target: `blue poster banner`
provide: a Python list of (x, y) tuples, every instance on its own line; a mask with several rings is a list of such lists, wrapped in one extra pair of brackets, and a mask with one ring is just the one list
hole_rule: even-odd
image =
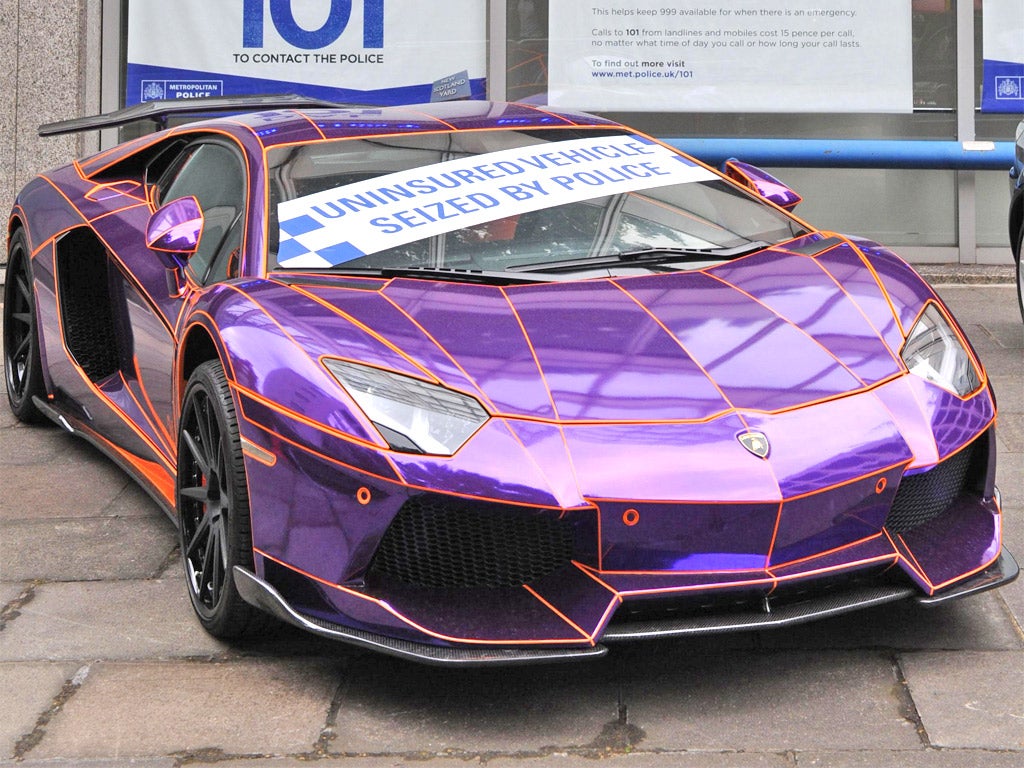
[(996, 61), (985, 59), (983, 69), (982, 112), (1015, 112), (1024, 113), (1024, 62), (1012, 62)]
[(985, 0), (983, 7), (983, 74), (981, 108), (983, 112), (995, 112), (1024, 113), (1024, 0)]
[(196, 99), (237, 95), (294, 93), (338, 102), (378, 105), (418, 103), (439, 99), (484, 98), (486, 87), (486, 5), (476, 0), (453, 0), (432, 6), (429, 14), (422, 13), (422, 3), (415, 0), (249, 0), (229, 3), (212, 3), (207, 0), (129, 0), (125, 103), (129, 105), (159, 99)]

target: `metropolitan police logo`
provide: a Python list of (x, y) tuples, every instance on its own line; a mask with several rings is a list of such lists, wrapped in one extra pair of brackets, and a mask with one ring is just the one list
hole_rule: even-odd
[(1022, 86), (1024, 86), (1024, 78), (1016, 77), (996, 77), (996, 99), (1018, 99), (1022, 98)]
[(737, 439), (749, 452), (758, 457), (764, 459), (768, 457), (770, 450), (770, 444), (767, 437), (764, 433), (757, 431), (749, 431), (745, 433), (737, 435)]
[(163, 81), (143, 81), (142, 88), (142, 101), (148, 101), (166, 99), (166, 94)]

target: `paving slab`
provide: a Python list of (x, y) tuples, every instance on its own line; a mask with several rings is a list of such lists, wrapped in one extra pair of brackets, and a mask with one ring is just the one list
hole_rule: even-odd
[[(1010, 313), (1017, 310), (1016, 288), (1012, 276), (1004, 283), (989, 285), (966, 285), (940, 281), (932, 284), (936, 291), (944, 300), (950, 303), (958, 317), (964, 319), (1015, 319)], [(978, 297), (985, 297), (984, 301), (977, 301)], [(1015, 318), (1019, 321), (1019, 310)]]
[(705, 658), (684, 656), (655, 658), (632, 670), (630, 679), (622, 681), (629, 722), (645, 732), (642, 749), (779, 751), (809, 749), (828, 743), (835, 749), (912, 749), (922, 745), (905, 709), (904, 696), (889, 659), (882, 653), (842, 652), (762, 653), (756, 654), (731, 654)]
[(78, 667), (74, 664), (64, 663), (40, 663), (18, 664), (0, 663), (0, 758), (10, 758), (14, 756), (15, 746), (21, 738), (33, 732), (40, 715), (48, 710), (52, 702), (60, 693), (66, 681), (74, 675)]
[[(1024, 482), (1020, 482), (1024, 475), (1024, 453), (1017, 444), (1015, 451), (1005, 448), (999, 451), (997, 458), (997, 483), (1001, 492), (1005, 509), (1010, 515), (1005, 522), (1003, 530), (1024, 530), (1024, 515), (1020, 514), (1024, 509)], [(1016, 417), (1013, 423), (1020, 424), (1024, 430), (1024, 415)]]
[[(1019, 455), (1024, 435), (1024, 418), (1002, 418), (998, 420), (996, 429), (998, 453), (997, 461), (1001, 461), (1008, 455)], [(1024, 373), (1021, 373), (1022, 379), (1024, 379)]]
[(1024, 351), (1024, 326), (1017, 317), (1012, 319), (1006, 318), (994, 322), (990, 321), (982, 323), (982, 326), (993, 340), (999, 345), (1007, 349)]
[(136, 482), (130, 482), (103, 510), (104, 516), (119, 517), (155, 517), (168, 522), (173, 526), (177, 525)]
[(1014, 415), (1019, 416), (1024, 412), (1024, 382), (1017, 376), (1007, 373), (989, 371), (989, 377), (996, 395), (1000, 416)]
[[(0, 398), (4, 398), (0, 402), (0, 427), (0, 431), (17, 428), (21, 426), (10, 410), (6, 405), (2, 405), (6, 398), (6, 390), (0, 386)], [(0, 366), (0, 374), (3, 374), (3, 366)], [(2, 303), (0, 303), (0, 308), (2, 308)]]
[(21, 594), (24, 589), (24, 585), (18, 582), (0, 582), (0, 609), (7, 605)]
[(213, 638), (205, 632), (193, 615), (183, 578), (152, 581), (111, 581), (46, 584), (36, 587), (33, 599), (20, 609), (20, 615), (9, 623), (0, 638), (0, 661), (55, 659), (94, 660), (151, 659), (218, 656), (230, 650), (230, 646)]
[(936, 747), (1002, 749), (1021, 750), (1020, 760), (1024, 765), (1024, 651), (1007, 652), (913, 653), (900, 654), (900, 662), (917, 710), (931, 745)]
[[(318, 757), (313, 765), (319, 768), (411, 768), (418, 766), (425, 768), (464, 768), (484, 765), (489, 768), (793, 768), (794, 763), (783, 754), (729, 752), (719, 753), (697, 752), (644, 753), (598, 755), (554, 752), (536, 756), (521, 754), (509, 757), (488, 754), (477, 759), (472, 757), (433, 757), (422, 754), (368, 757), (363, 755)], [(310, 758), (233, 759), (228, 765), (232, 768), (310, 768)], [(30, 762), (19, 764), (25, 768), (33, 768)], [(87, 764), (82, 768), (93, 768)]]
[(820, 752), (796, 753), (796, 768), (907, 768), (1020, 768), (1024, 763), (1024, 756), (1017, 752), (958, 749), (930, 749), (910, 751), (896, 751)]
[(1017, 582), (1001, 589), (999, 595), (1000, 599), (1004, 602), (1008, 613), (1013, 616), (1015, 624), (1022, 637), (1024, 637), (1024, 582), (1019, 577)]
[(206, 756), (231, 755), (247, 756), (299, 754), (312, 751), (324, 727), (335, 691), (343, 675), (339, 663), (307, 658), (303, 660), (240, 660), (232, 663), (188, 662), (101, 663), (93, 666), (87, 680), (49, 724), (45, 736), (27, 757), (34, 759), (69, 758), (112, 758), (176, 756), (187, 762), (188, 755)]
[[(93, 517), (101, 514), (133, 481), (111, 461), (80, 439), (45, 426), (32, 428), (20, 427), (0, 430), (0, 452), (15, 455), (10, 461), (18, 461), (19, 445), (26, 444), (30, 453), (40, 454), (39, 460), (33, 463), (17, 463), (2, 466), (4, 481), (0, 486), (0, 521), (84, 517)], [(53, 445), (54, 451), (50, 458), (45, 458), (46, 445)]]
[[(1000, 464), (1000, 472), (1007, 472), (1000, 475), (1000, 488), (1003, 494), (1003, 543), (1015, 557), (1019, 564), (1024, 565), (1024, 454), (1010, 454), (1002, 453), (999, 458)], [(1024, 638), (1024, 578), (1019, 577), (1016, 581), (999, 589), (996, 594), (1002, 600), (1013, 617), (1017, 632)]]
[[(1015, 582), (1001, 588), (997, 593), (998, 598), (1004, 603), (1009, 614), (1012, 615), (1014, 624), (1019, 635), (1024, 638), (1024, 578), (1019, 577)], [(1024, 547), (1015, 544), (1011, 541), (1007, 543), (1019, 563), (1024, 563)], [(1018, 536), (1017, 539), (1024, 539), (1024, 536)]]
[(177, 533), (171, 522), (162, 516), (153, 515), (148, 517), (126, 518), (64, 519), (33, 521), (0, 521), (0, 581), (26, 581), (35, 579), (58, 581), (147, 578), (159, 572), (177, 545)]
[(975, 331), (976, 326), (965, 330), (967, 330), (970, 339), (976, 350), (979, 357), (987, 372), (1008, 376), (1019, 376), (1024, 375), (1024, 362), (1022, 358), (1021, 350), (1003, 347), (997, 343), (990, 341), (986, 343), (976, 341), (985, 337)]
[[(1009, 548), (1019, 563), (1024, 563), (1024, 499), (1022, 495), (1024, 489), (1017, 487), (1015, 483), (1005, 483), (999, 486), (1003, 497), (1002, 511), (1003, 515), (1003, 545)], [(1014, 475), (1016, 468), (1006, 467), (1012, 473), (1006, 476), (1010, 479), (1017, 477), (1024, 478), (1024, 458), (1017, 454), (1014, 458), (1020, 457), (1020, 461), (1006, 461), (1006, 455), (1001, 457), (1004, 464), (1021, 464), (1020, 475)], [(1002, 491), (1005, 486), (1007, 491)]]
[[(793, 762), (781, 754), (746, 752), (680, 752), (652, 753), (640, 751), (624, 755), (612, 755), (602, 758), (597, 765), (603, 768), (791, 768)], [(552, 755), (539, 759), (497, 758), (486, 762), (487, 768), (532, 768), (536, 766), (546, 768), (594, 768), (594, 758), (583, 755)]]
[[(977, 750), (922, 750), (900, 752), (876, 751), (798, 753), (788, 755), (731, 752), (719, 753), (700, 752), (636, 753), (603, 757), (598, 764), (592, 756), (569, 754), (551, 754), (540, 757), (486, 757), (486, 761), (466, 758), (437, 758), (419, 755), (379, 757), (354, 756), (236, 759), (220, 763), (235, 768), (308, 768), (312, 764), (320, 768), (413, 768), (418, 765), (433, 768), (461, 768), (484, 765), (490, 768), (592, 768), (596, 765), (605, 768), (758, 768), (924, 768), (1020, 768), (1022, 762), (1018, 753)], [(0, 761), (0, 766), (29, 768), (178, 768), (174, 758), (127, 758), (116, 760), (92, 760)], [(212, 762), (191, 765), (219, 765)]]
[(1024, 639), (996, 592), (990, 592), (934, 607), (924, 606), (909, 600), (781, 630), (760, 632), (760, 647), (784, 649), (857, 649), (1008, 650), (1024, 648)]
[[(11, 415), (11, 424), (0, 429), (0, 467), (5, 469), (16, 466), (35, 465), (52, 465), (64, 452), (72, 449), (70, 444), (76, 439), (49, 424), (35, 425), (26, 425), (15, 421)], [(11, 413), (1, 398), (0, 403), (6, 413)]]
[(328, 748), (333, 753), (398, 753), (422, 751), (435, 754), (448, 750), (470, 753), (493, 752), (535, 752), (553, 747), (579, 747), (599, 743), (602, 738), (614, 738), (619, 714), (619, 694), (607, 660), (578, 665), (470, 670), (450, 670), (414, 665), (385, 658), (367, 657), (350, 671), (341, 695), (336, 737)]

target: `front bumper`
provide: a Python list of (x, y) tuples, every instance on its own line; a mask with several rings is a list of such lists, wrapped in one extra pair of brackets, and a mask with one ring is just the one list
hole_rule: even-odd
[(770, 598), (765, 598), (761, 611), (742, 611), (725, 614), (701, 614), (608, 625), (599, 641), (582, 647), (433, 645), (343, 626), (296, 612), (274, 587), (248, 570), (235, 566), (234, 575), (239, 593), (247, 602), (285, 622), (317, 635), (397, 657), (440, 666), (463, 666), (516, 665), (573, 661), (600, 658), (608, 652), (607, 643), (742, 631), (753, 631), (786, 627), (911, 598), (923, 605), (933, 606), (998, 587), (1013, 581), (1019, 574), (1018, 564), (1009, 551), (1003, 547), (996, 560), (983, 570), (933, 595), (915, 595), (916, 589), (909, 585), (864, 586), (788, 603), (774, 609)]
[[(919, 595), (936, 601), (1007, 581), (1017, 572), (1001, 559), (1002, 517), (994, 487), (994, 433), (991, 397), (983, 389), (966, 405), (945, 402), (953, 395), (925, 389), (923, 393), (942, 402), (928, 410), (956, 416), (925, 426), (918, 399), (904, 397), (920, 382), (908, 376), (870, 394), (871, 429), (859, 425), (855, 399), (827, 404), (826, 412), (783, 414), (754, 424), (774, 438), (771, 462), (747, 454), (727, 425), (601, 425), (577, 431), (576, 439), (589, 441), (574, 469), (594, 492), (540, 502), (525, 492), (535, 485), (518, 485), (450, 466), (440, 480), (415, 463), (403, 465), (407, 486), (363, 475), (358, 479), (323, 460), (284, 461), (252, 473), (254, 565), (249, 600), (312, 632), (435, 663), (523, 663), (599, 654), (601, 643), (647, 636), (657, 637), (780, 626)], [(914, 453), (943, 457), (931, 467), (910, 467)], [(799, 420), (831, 416), (828, 431)], [(648, 500), (613, 493), (622, 488), (641, 489)], [(484, 445), (465, 460), (499, 456)], [(565, 451), (565, 442), (541, 442), (540, 448)], [(476, 485), (486, 480), (503, 493), (483, 492)], [(302, 466), (301, 483), (285, 468)], [(535, 427), (555, 439), (553, 425)], [(850, 440), (865, 430), (874, 439)], [(458, 488), (438, 487), (459, 480)]]

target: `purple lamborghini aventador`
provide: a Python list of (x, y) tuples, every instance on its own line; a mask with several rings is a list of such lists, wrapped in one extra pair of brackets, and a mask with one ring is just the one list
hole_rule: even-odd
[[(140, 482), (178, 525), (186, 588), (201, 624), (219, 638), (261, 631), (269, 615), (327, 637), (437, 664), (510, 663), (595, 657), (614, 641), (781, 626), (895, 600), (935, 603), (1007, 583), (1018, 568), (1001, 543), (1001, 505), (995, 485), (995, 402), (983, 367), (941, 300), (903, 260), (876, 243), (818, 230), (789, 213), (800, 197), (763, 171), (731, 160), (720, 173), (632, 129), (594, 116), (513, 104), (466, 102), (393, 108), (351, 108), (287, 98), (205, 103), (205, 109), (254, 109), (154, 133), (39, 176), (18, 195), (8, 226), (8, 270), (4, 301), (4, 359), (10, 406), (24, 422), (48, 418), (98, 446)], [(166, 117), (182, 107), (161, 103), (41, 128), (53, 134)]]

